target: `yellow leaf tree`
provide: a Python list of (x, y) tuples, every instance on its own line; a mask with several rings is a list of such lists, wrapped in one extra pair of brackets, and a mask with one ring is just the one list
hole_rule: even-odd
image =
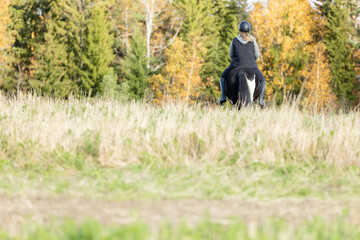
[(155, 95), (154, 102), (159, 104), (171, 100), (179, 100), (188, 103), (199, 95), (199, 90), (202, 85), (200, 73), (203, 61), (198, 51), (202, 51), (201, 44), (197, 43), (197, 48), (193, 48), (193, 46), (188, 46), (181, 38), (177, 38), (169, 49), (166, 50), (165, 55), (167, 59), (167, 63), (164, 67), (161, 74), (153, 76), (150, 80)]
[(204, 64), (204, 57), (207, 51), (206, 45), (214, 35), (213, 31), (214, 27), (214, 19), (212, 18), (213, 2), (209, 0), (196, 1), (190, 0), (175, 1), (178, 13), (181, 17), (182, 27), (178, 37), (174, 40), (170, 46), (165, 52), (166, 64), (162, 69), (161, 73), (152, 77), (150, 80), (153, 90), (155, 93), (156, 102), (160, 102), (170, 99), (179, 99), (186, 103), (196, 101), (199, 95), (201, 88), (204, 88), (204, 83), (201, 79), (201, 71)]
[(7, 56), (6, 58), (7, 50), (9, 49), (11, 41), (10, 37), (7, 31), (7, 27), (10, 22), (10, 17), (8, 11), (9, 6), (10, 4), (10, 0), (0, 0), (0, 51), (0, 68), (1, 72), (0, 77), (0, 86), (2, 81), (1, 79), (3, 76), (3, 71), (5, 71), (7, 62)]
[(318, 111), (325, 108), (331, 108), (335, 105), (336, 96), (333, 92), (332, 88), (330, 83), (332, 76), (328, 59), (326, 52), (326, 46), (320, 42), (311, 47), (311, 59), (310, 64), (308, 70), (308, 74), (307, 79), (304, 85), (306, 90), (306, 94), (305, 104), (311, 107), (315, 110)]
[(312, 24), (311, 15), (311, 6), (307, 0), (268, 0), (267, 4), (256, 3), (255, 8), (250, 15), (250, 20), (253, 25), (253, 33), (257, 38), (262, 56), (259, 62), (259, 67), (263, 72), (265, 77), (268, 82), (267, 89), (267, 95), (271, 98), (277, 92), (278, 101), (286, 100), (287, 97), (297, 93), (302, 85), (306, 72), (305, 68), (307, 64), (310, 52), (308, 45), (312, 38), (310, 33)]

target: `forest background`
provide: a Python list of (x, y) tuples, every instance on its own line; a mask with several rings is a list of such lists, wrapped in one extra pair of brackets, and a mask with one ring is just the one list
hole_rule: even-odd
[(267, 81), (266, 99), (276, 104), (294, 100), (303, 106), (309, 106), (318, 110), (325, 109), (358, 107), (360, 96), (360, 33), (359, 22), (360, 7), (357, 0), (322, 0), (318, 1), (296, 0), (269, 0), (265, 3), (256, 3), (250, 8), (245, 0), (22, 0), (0, 0), (0, 90), (8, 94), (16, 94), (20, 92), (29, 92), (63, 98), (71, 96), (105, 96), (124, 100), (143, 99), (159, 104), (169, 101), (180, 100), (187, 103), (214, 102), (219, 95), (219, 77), (230, 62), (228, 50), (231, 40), (238, 35), (238, 23), (245, 19), (252, 23), (252, 33), (257, 39), (261, 54), (258, 64)]

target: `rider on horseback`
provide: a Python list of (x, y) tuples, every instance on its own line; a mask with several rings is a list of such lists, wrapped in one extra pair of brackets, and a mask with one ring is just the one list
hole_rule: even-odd
[(242, 68), (246, 72), (255, 74), (259, 81), (263, 83), (263, 87), (260, 96), (259, 103), (261, 107), (265, 107), (267, 105), (264, 101), (265, 84), (265, 79), (263, 75), (259, 69), (256, 62), (260, 55), (259, 49), (256, 40), (253, 36), (249, 34), (251, 27), (250, 23), (246, 21), (242, 21), (239, 25), (239, 30), (240, 34), (232, 40), (230, 47), (230, 57), (232, 61), (229, 67), (225, 70), (221, 76), (220, 80), (221, 94), (221, 98), (217, 100), (216, 104), (221, 105), (226, 102), (225, 87), (225, 80), (232, 69), (237, 68)]

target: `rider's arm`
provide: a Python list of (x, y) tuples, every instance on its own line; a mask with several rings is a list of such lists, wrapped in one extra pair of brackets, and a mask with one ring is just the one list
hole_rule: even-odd
[(255, 39), (254, 44), (254, 48), (255, 56), (256, 60), (259, 58), (260, 54), (259, 48), (257, 43)]

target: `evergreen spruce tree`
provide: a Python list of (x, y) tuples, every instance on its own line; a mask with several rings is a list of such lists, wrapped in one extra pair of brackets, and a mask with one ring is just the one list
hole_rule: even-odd
[(86, 92), (90, 91), (95, 95), (99, 90), (100, 84), (105, 75), (111, 70), (110, 65), (114, 59), (114, 55), (113, 53), (112, 46), (114, 42), (114, 37), (110, 33), (111, 28), (110, 24), (106, 18), (104, 9), (100, 6), (93, 6), (89, 18), (90, 18), (87, 24), (86, 39), (85, 38), (86, 49), (84, 49), (84, 54), (82, 55), (83, 65), (81, 69), (81, 84), (83, 88)]
[(110, 33), (111, 27), (105, 15), (105, 5), (108, 1), (98, 1), (94, 2), (87, 0), (52, 0), (49, 11), (52, 17), (52, 34), (57, 43), (62, 45), (61, 55), (65, 56), (66, 60), (61, 63), (61, 67), (64, 67), (64, 78), (68, 79), (73, 83), (77, 84), (79, 90), (84, 94), (88, 94), (95, 95), (100, 91), (99, 87), (102, 80), (107, 73), (111, 70), (109, 66), (112, 62), (114, 58), (112, 51), (113, 38)]
[[(202, 76), (203, 79), (212, 78), (217, 82), (218, 82), (220, 76), (229, 63), (229, 54), (228, 54), (230, 42), (231, 42), (232, 38), (236, 36), (236, 22), (236, 15), (229, 15), (228, 8), (228, 1), (224, 0), (214, 0), (213, 15), (215, 24), (213, 25), (214, 37), (210, 39), (210, 43), (207, 47), (208, 49), (207, 53), (205, 57), (205, 63), (203, 67)], [(232, 32), (232, 34), (228, 33)]]
[(49, 16), (49, 20), (47, 22), (47, 27), (48, 31), (45, 35), (45, 42), (43, 45), (37, 46), (34, 56), (35, 60), (33, 63), (34, 67), (34, 77), (29, 80), (30, 85), (40, 94), (44, 94), (62, 98), (69, 96), (70, 93), (76, 91), (76, 86), (74, 82), (72, 82), (67, 73), (68, 60), (66, 50), (66, 45), (57, 41), (54, 36), (54, 25), (52, 21), (51, 16)]
[(129, 53), (125, 58), (123, 64), (123, 69), (125, 81), (128, 86), (129, 93), (132, 99), (139, 99), (144, 97), (145, 90), (147, 86), (147, 79), (149, 75), (149, 72), (147, 68), (146, 49), (145, 40), (143, 36), (140, 32), (136, 32), (131, 39), (131, 49)]
[(327, 51), (330, 57), (330, 64), (333, 77), (331, 83), (335, 92), (340, 100), (345, 99), (351, 102), (355, 101), (352, 93), (354, 87), (354, 83), (356, 75), (355, 70), (355, 66), (352, 58), (353, 49), (349, 37), (354, 30), (353, 29), (349, 17), (349, 10), (345, 3), (348, 1), (340, 0), (335, 0), (333, 1), (324, 1), (320, 8), (323, 14), (327, 19), (325, 41)]
[(90, 0), (52, 0), (50, 11), (54, 22), (54, 35), (58, 41), (66, 45), (67, 62), (66, 73), (71, 80), (77, 84), (80, 90), (85, 91), (84, 93), (88, 94), (88, 90), (83, 88), (82, 83), (83, 83), (82, 78), (83, 77), (82, 70), (84, 66), (84, 53), (86, 49), (86, 31), (89, 14)]
[(349, 8), (350, 12), (350, 19), (352, 24), (353, 32), (351, 38), (351, 42), (353, 46), (352, 62), (353, 61), (354, 62), (356, 75), (357, 75), (354, 81), (354, 83), (355, 87), (353, 91), (354, 99), (356, 99), (354, 103), (356, 106), (360, 105), (360, 21), (359, 23), (360, 15), (360, 8), (359, 1), (357, 0), (349, 0), (347, 4)]
[(1, 88), (8, 92), (13, 92), (30, 89), (28, 80), (34, 75), (34, 67), (32, 63), (37, 46), (38, 46), (44, 43), (44, 35), (46, 32), (46, 28), (43, 17), (49, 10), (50, 0), (13, 0), (10, 5), (11, 21), (10, 31), (13, 33), (14, 41), (13, 45), (9, 53), (9, 58), (11, 62), (11, 70), (3, 82)]

